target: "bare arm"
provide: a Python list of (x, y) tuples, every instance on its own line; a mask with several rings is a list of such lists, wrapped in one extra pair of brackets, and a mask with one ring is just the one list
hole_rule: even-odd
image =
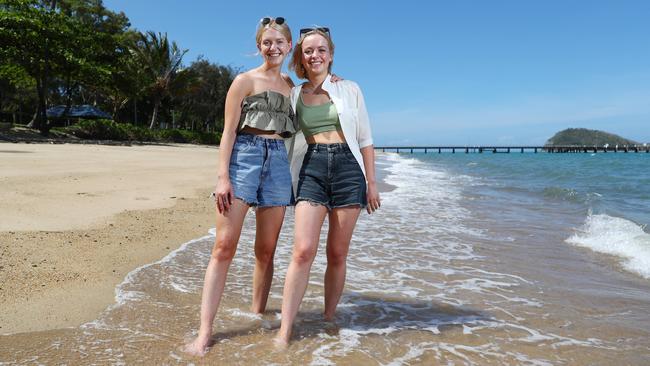
[(367, 207), (367, 211), (369, 214), (372, 213), (380, 207), (381, 203), (379, 194), (376, 183), (375, 164), (374, 145), (370, 145), (365, 147), (361, 148), (361, 152), (365, 169), (367, 182), (367, 199), (368, 203)]
[(249, 93), (252, 88), (252, 83), (243, 74), (236, 77), (228, 91), (226, 98), (225, 106), (224, 129), (220, 143), (219, 154), (219, 162), (217, 174), (217, 186), (215, 192), (218, 210), (222, 213), (229, 210), (231, 204), (234, 198), (234, 194), (232, 188), (229, 175), (229, 165), (236, 136), (241, 112), (241, 104), (243, 100)]

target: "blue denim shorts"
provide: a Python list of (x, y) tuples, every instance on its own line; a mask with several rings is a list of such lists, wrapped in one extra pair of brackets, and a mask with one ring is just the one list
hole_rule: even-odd
[(250, 206), (266, 207), (277, 206), (286, 206), (291, 203), (292, 191), (291, 178), (286, 148), (283, 139), (272, 139), (246, 133), (237, 135), (233, 148), (230, 161), (229, 174), (235, 197), (243, 201)]
[(325, 206), (329, 209), (357, 205), (362, 208), (366, 208), (367, 202), (365, 177), (357, 161), (346, 143), (337, 143), (335, 144), (309, 144), (303, 162), (299, 177), (296, 202), (307, 201)]

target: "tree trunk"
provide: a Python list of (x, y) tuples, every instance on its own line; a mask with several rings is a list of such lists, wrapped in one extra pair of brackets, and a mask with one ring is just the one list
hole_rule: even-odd
[(138, 121), (137, 104), (137, 97), (135, 97), (133, 98), (134, 104), (134, 125), (136, 126), (138, 125)]
[(31, 120), (30, 121), (27, 125), (28, 128), (37, 128), (38, 112), (39, 110), (37, 106), (36, 110), (33, 115)]
[[(44, 63), (44, 67), (41, 71), (40, 78), (36, 78), (37, 84), (36, 86), (39, 100), (38, 109), (38, 117), (36, 120), (36, 124), (43, 136), (47, 136), (50, 128), (47, 118), (46, 109), (46, 97), (45, 95), (47, 91), (49, 73), (50, 69), (49, 60), (49, 43), (46, 37), (43, 59)], [(52, 0), (50, 9), (51, 13), (55, 11), (57, 0)]]
[(39, 101), (38, 107), (39, 107), (38, 113), (38, 117), (37, 121), (39, 131), (43, 136), (47, 136), (49, 132), (49, 124), (47, 118), (46, 109), (47, 111), (45, 96), (45, 89), (42, 81), (36, 84), (41, 84), (38, 91)]
[[(66, 104), (65, 108), (61, 117), (66, 118), (69, 113), (71, 108), (72, 98), (72, 88), (70, 75), (68, 74), (66, 82)], [(69, 119), (67, 119), (67, 124), (65, 125), (69, 125)]]
[(153, 129), (156, 122), (158, 112), (160, 103), (159, 101), (155, 101), (152, 116), (151, 122), (149, 128), (149, 129)]
[(119, 109), (119, 104), (122, 104), (118, 102), (119, 100), (119, 96), (115, 96), (115, 99), (113, 99), (112, 107), (112, 114), (111, 116), (113, 121), (117, 121), (116, 120), (117, 113)]
[(47, 136), (49, 131), (49, 127), (47, 121), (46, 109), (45, 92), (43, 84), (43, 80), (40, 78), (36, 78), (36, 86), (38, 98), (38, 102), (37, 109), (32, 120), (27, 127), (39, 129), (42, 135)]

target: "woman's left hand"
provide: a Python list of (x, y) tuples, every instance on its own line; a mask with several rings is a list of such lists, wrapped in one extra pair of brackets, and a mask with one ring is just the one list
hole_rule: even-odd
[(370, 214), (380, 208), (381, 204), (378, 189), (377, 191), (376, 184), (374, 183), (370, 183), (369, 185), (368, 183), (367, 196), (367, 212)]

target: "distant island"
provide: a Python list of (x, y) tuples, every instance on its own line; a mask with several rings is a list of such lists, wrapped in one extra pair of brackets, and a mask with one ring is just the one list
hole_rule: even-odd
[(625, 146), (640, 145), (639, 143), (622, 137), (617, 135), (601, 131), (582, 128), (569, 128), (557, 133), (548, 140), (545, 144), (545, 146), (603, 146), (607, 144), (610, 146)]

